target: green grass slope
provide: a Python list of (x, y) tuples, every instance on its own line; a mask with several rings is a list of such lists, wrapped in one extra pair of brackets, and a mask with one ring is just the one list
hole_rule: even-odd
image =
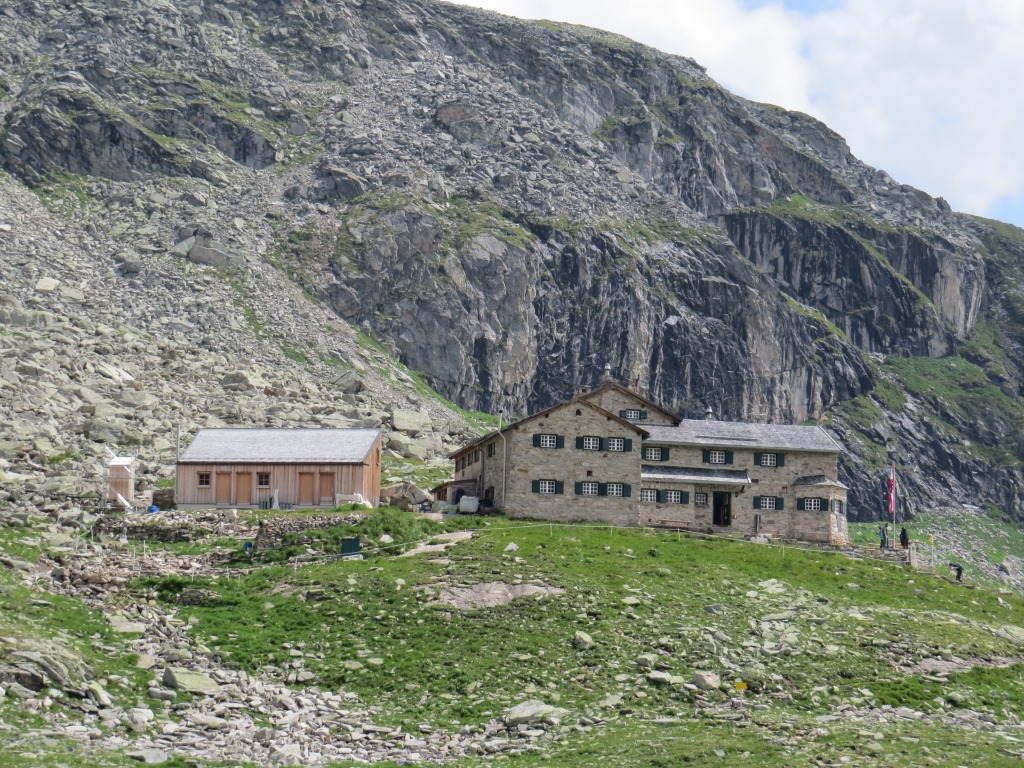
[[(454, 761), (461, 768), (484, 766), (673, 766), (689, 764), (788, 766), (846, 765), (1019, 765), (1024, 755), (1024, 600), (1005, 591), (966, 587), (942, 578), (828, 552), (705, 539), (664, 532), (539, 524), (495, 518), (476, 522), (475, 536), (438, 553), (396, 557), (399, 546), (364, 559), (304, 565), (260, 564), (251, 572), (228, 571), (205, 578), (138, 580), (122, 598), (137, 599), (153, 595), (181, 620), (192, 621), (197, 639), (251, 673), (286, 681), (297, 660), (315, 676), (308, 685), (356, 692), (364, 703), (380, 707), (379, 722), (416, 734), (425, 728), (476, 733), (524, 700), (536, 699), (566, 710), (560, 724), (511, 754), (480, 752)], [(92, 757), (55, 736), (49, 746), (34, 743), (0, 757), (0, 765), (121, 765), (117, 757)], [(458, 607), (444, 597), (493, 583), (550, 590), (491, 607)], [(390, 510), (367, 524), (364, 545), (388, 531), (415, 533), (416, 525)], [(24, 630), (47, 636), (69, 631), (61, 625), (74, 611), (59, 611)], [(186, 585), (216, 594), (205, 606), (177, 606), (174, 597)], [(11, 738), (18, 733), (18, 703), (7, 699), (0, 714)], [(18, 610), (11, 600), (31, 601), (10, 588), (4, 610)], [(697, 684), (714, 674), (720, 685), (703, 691)], [(84, 633), (93, 627), (80, 616), (73, 621)], [(426, 528), (421, 534), (426, 542), (439, 535)]]

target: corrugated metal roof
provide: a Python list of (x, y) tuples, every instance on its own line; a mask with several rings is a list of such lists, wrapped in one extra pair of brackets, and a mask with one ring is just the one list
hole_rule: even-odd
[(381, 429), (279, 428), (211, 428), (201, 430), (179, 458), (179, 463), (362, 463), (381, 435)]
[(819, 426), (780, 425), (708, 420), (684, 420), (677, 427), (659, 426), (646, 427), (650, 435), (646, 442), (652, 444), (687, 445), (707, 447), (738, 448), (752, 448), (768, 450), (797, 450), (815, 452), (839, 453), (841, 449), (837, 442)]
[(665, 467), (656, 465), (641, 465), (641, 478), (647, 480), (659, 480), (677, 482), (686, 482), (704, 484), (737, 484), (746, 485), (752, 483), (746, 470), (705, 469), (693, 468)]

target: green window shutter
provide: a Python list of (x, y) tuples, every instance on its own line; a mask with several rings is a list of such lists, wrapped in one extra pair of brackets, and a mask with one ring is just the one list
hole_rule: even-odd
[(703, 463), (710, 463), (710, 450), (704, 449), (702, 452), (702, 459)]
[(725, 464), (733, 464), (734, 455), (732, 451), (725, 451)]
[(555, 494), (564, 494), (564, 482), (560, 481), (555, 481)]
[(657, 503), (666, 503), (666, 491), (659, 489), (657, 492)]
[(632, 452), (632, 439), (624, 439), (624, 452)]
[(631, 484), (622, 484), (622, 491), (623, 497), (631, 497)]
[(647, 420), (648, 418), (648, 412), (645, 410), (641, 410), (640, 413), (640, 420)]
[(556, 435), (556, 448), (564, 448), (565, 443), (565, 439), (563, 435)]
[(752, 509), (761, 509), (761, 496), (754, 496), (752, 500)]
[(583, 483), (581, 482), (576, 482), (575, 485), (575, 494), (578, 495), (582, 495), (582, 491)]
[(669, 459), (669, 448), (665, 447), (660, 447), (660, 460), (665, 461)]
[(535, 433), (532, 437), (533, 445), (535, 447), (540, 447), (540, 435)]
[(777, 456), (777, 467), (783, 467), (785, 464), (785, 455), (780, 452)]
[(619, 417), (625, 419), (627, 411), (625, 410), (620, 410), (618, 413)]
[(805, 498), (799, 497), (796, 501), (796, 509), (799, 511), (805, 511)]
[(820, 507), (822, 511), (830, 511), (830, 504), (828, 499), (823, 498), (819, 499)]
[(608, 438), (604, 437), (600, 437), (600, 450), (604, 451), (608, 451)]
[(577, 436), (575, 441), (575, 445), (576, 449), (583, 449), (583, 444), (584, 438), (581, 436)]
[(598, 496), (607, 496), (607, 483), (598, 483)]
[(760, 466), (762, 461), (762, 453), (755, 452), (754, 457), (754, 466)]
[(784, 499), (781, 497), (776, 497), (775, 502), (776, 500), (776, 510), (784, 510)]
[(540, 493), (540, 480), (532, 480), (531, 483), (531, 488), (533, 493)]
[(681, 504), (690, 504), (690, 493), (687, 491), (683, 491), (681, 494)]

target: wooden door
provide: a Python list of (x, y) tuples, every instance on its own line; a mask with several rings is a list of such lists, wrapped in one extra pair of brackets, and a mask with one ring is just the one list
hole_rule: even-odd
[(237, 473), (235, 477), (236, 488), (235, 499), (235, 504), (240, 506), (252, 504), (252, 474), (247, 472), (245, 473)]
[(299, 493), (298, 504), (304, 506), (313, 506), (315, 501), (314, 498), (314, 488), (315, 474), (311, 473), (299, 472)]
[(227, 505), (231, 504), (231, 472), (216, 472), (215, 503), (219, 505)]
[(319, 489), (321, 506), (334, 506), (335, 486), (335, 477), (333, 473), (320, 473), (320, 485)]

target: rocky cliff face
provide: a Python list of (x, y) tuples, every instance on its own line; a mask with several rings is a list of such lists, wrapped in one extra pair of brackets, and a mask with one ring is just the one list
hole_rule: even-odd
[[(823, 420), (843, 438), (851, 453), (842, 470), (863, 517), (880, 510), (875, 488), (893, 459), (907, 472), (914, 506), (993, 503), (1019, 515), (1017, 391), (1021, 358), (1016, 281), (1023, 251), (1018, 231), (956, 215), (942, 202), (854, 159), (843, 139), (812, 118), (741, 100), (718, 87), (693, 60), (664, 55), (611, 34), (567, 26), (522, 22), (467, 8), (407, 0), (317, 4), (295, 0), (232, 0), (183, 6), (151, 0), (50, 3), (20, 0), (0, 11), (0, 132), (0, 231), (10, 279), (4, 304), (3, 455), (11, 470), (37, 474), (51, 461), (92, 461), (102, 440), (137, 442), (152, 453), (149, 477), (164, 471), (177, 421), (189, 429), (203, 423), (386, 424), (390, 407), (421, 409), (434, 419), (417, 446), (395, 431), (393, 454), (413, 458), (440, 456), (468, 429), (461, 416), (432, 399), (403, 365), (462, 408), (521, 415), (569, 396), (610, 362), (617, 377), (688, 416), (711, 404), (723, 417), (792, 422)], [(941, 361), (944, 386), (928, 390), (929, 361)]]

